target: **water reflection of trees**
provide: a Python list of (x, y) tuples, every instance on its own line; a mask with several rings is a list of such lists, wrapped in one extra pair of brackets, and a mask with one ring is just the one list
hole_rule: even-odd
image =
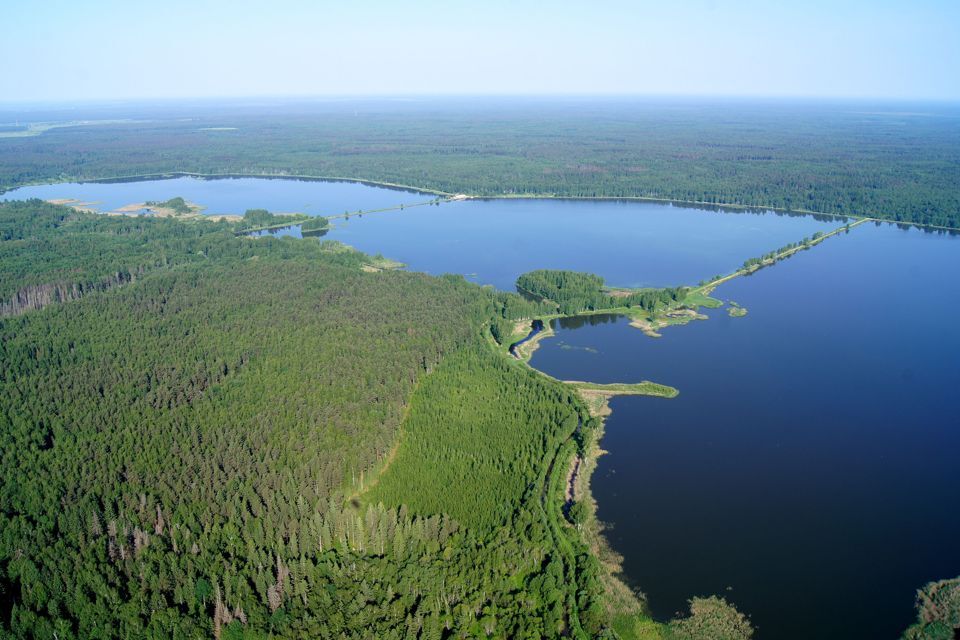
[(619, 314), (592, 314), (578, 316), (559, 318), (554, 321), (554, 329), (558, 328), (565, 329), (578, 329), (587, 326), (594, 326), (598, 325), (618, 322), (623, 317)]

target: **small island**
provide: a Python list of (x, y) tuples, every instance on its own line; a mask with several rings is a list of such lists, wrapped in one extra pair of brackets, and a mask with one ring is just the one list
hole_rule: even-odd
[(746, 308), (734, 301), (730, 300), (728, 303), (727, 312), (730, 317), (743, 317), (747, 315), (748, 311)]
[(256, 232), (282, 228), (308, 222), (312, 218), (306, 214), (300, 213), (274, 214), (265, 209), (249, 209), (244, 214), (235, 231), (239, 235), (247, 235)]
[(143, 203), (143, 208), (152, 210), (158, 213), (162, 211), (170, 213), (167, 215), (186, 215), (199, 212), (202, 208), (192, 203), (188, 203), (183, 197), (175, 197), (162, 202), (156, 201), (148, 201)]
[(326, 217), (320, 216), (316, 216), (307, 220), (301, 224), (301, 233), (305, 236), (321, 236), (326, 234), (329, 229), (329, 221)]
[(108, 215), (121, 215), (132, 216), (149, 215), (155, 217), (168, 217), (184, 219), (199, 218), (203, 216), (203, 206), (186, 200), (179, 196), (163, 201), (147, 201), (140, 203), (134, 203), (120, 207), (113, 211), (107, 212)]

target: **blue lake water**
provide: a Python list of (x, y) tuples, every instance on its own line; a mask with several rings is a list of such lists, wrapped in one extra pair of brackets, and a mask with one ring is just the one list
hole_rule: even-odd
[(753, 617), (762, 639), (895, 638), (912, 622), (914, 591), (928, 581), (960, 575), (960, 337), (960, 238), (866, 224), (774, 266), (723, 285), (715, 294), (748, 307), (747, 317), (731, 319), (723, 309), (710, 312), (710, 320), (664, 329), (662, 339), (648, 338), (619, 316), (555, 323), (557, 336), (543, 341), (531, 363), (558, 378), (609, 382), (651, 380), (676, 386), (681, 394), (672, 400), (637, 397), (614, 398), (602, 447), (611, 453), (601, 457), (592, 484), (600, 519), (611, 524), (609, 540), (624, 557), (624, 571), (630, 582), (646, 592), (654, 615), (668, 618), (695, 595), (722, 594)]
[[(612, 524), (610, 543), (623, 554), (627, 579), (648, 594), (653, 612), (663, 619), (682, 609), (690, 596), (718, 593), (732, 600), (760, 626), (760, 639), (896, 637), (912, 619), (913, 592), (929, 580), (960, 575), (960, 424), (955, 394), (960, 385), (960, 281), (960, 238), (865, 224), (779, 264), (721, 286), (716, 295), (745, 305), (749, 315), (730, 319), (724, 310), (712, 311), (710, 320), (665, 329), (661, 339), (650, 339), (617, 317), (564, 322), (534, 355), (533, 365), (559, 378), (612, 382), (648, 379), (679, 387), (681, 396), (672, 400), (630, 397), (614, 399), (603, 445), (611, 454), (602, 457), (593, 484), (601, 519)], [(473, 200), (337, 219), (325, 237), (408, 263), (409, 269), (462, 275), (510, 291), (518, 274), (537, 268), (562, 268), (597, 272), (615, 286), (689, 285), (736, 268), (746, 259), (843, 224), (839, 220), (765, 213), (714, 211), (653, 203), (546, 200)], [(419, 203), (433, 196), (354, 183), (244, 178), (211, 180), (178, 178), (137, 182), (65, 184), (20, 188), (0, 198), (74, 198), (110, 210), (133, 203), (181, 196), (206, 207), (206, 214), (240, 213), (251, 208), (324, 215)], [(300, 235), (297, 227), (265, 235)]]
[(367, 252), (378, 252), (429, 273), (462, 273), (477, 282), (512, 291), (518, 274), (540, 268), (569, 269), (594, 272), (605, 277), (609, 284), (621, 286), (660, 286), (691, 284), (735, 269), (747, 258), (842, 224), (838, 220), (819, 221), (811, 217), (737, 212), (718, 212), (653, 203), (607, 201), (535, 200), (479, 200), (449, 203), (438, 207), (417, 207), (394, 214), (374, 214), (337, 225), (327, 237), (340, 240)]
[(275, 213), (298, 212), (313, 215), (335, 215), (350, 211), (365, 210), (431, 201), (435, 196), (418, 192), (374, 187), (352, 182), (289, 179), (234, 178), (203, 179), (195, 177), (177, 177), (166, 179), (114, 182), (66, 183), (20, 187), (0, 195), (0, 199), (23, 199), (36, 198), (47, 200), (72, 198), (84, 202), (94, 203), (91, 208), (104, 212), (115, 210), (126, 205), (148, 201), (164, 201), (178, 196), (204, 207), (207, 215), (242, 214), (249, 209), (267, 209)]
[[(592, 271), (605, 277), (610, 284), (621, 286), (669, 286), (694, 283), (735, 269), (746, 259), (842, 224), (839, 219), (741, 211), (716, 211), (645, 202), (548, 200), (476, 200), (340, 218), (324, 238), (338, 240), (369, 253), (379, 253), (407, 264), (410, 268), (435, 274), (457, 273), (504, 290), (512, 290), (517, 275), (537, 268), (557, 268)], [(301, 212), (313, 215), (330, 215), (432, 201), (433, 195), (345, 182), (251, 178), (205, 179), (182, 177), (162, 180), (102, 183), (71, 183), (23, 187), (6, 193), (3, 198), (80, 199), (105, 212), (143, 201), (162, 201), (178, 196), (203, 206), (207, 214), (241, 214), (248, 209), (263, 208), (275, 212)], [(298, 227), (273, 231), (268, 235), (300, 237)]]

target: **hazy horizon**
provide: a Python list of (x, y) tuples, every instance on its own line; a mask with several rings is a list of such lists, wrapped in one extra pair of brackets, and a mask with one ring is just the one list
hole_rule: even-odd
[(188, 105), (214, 105), (253, 106), (257, 103), (268, 105), (292, 105), (317, 103), (364, 102), (368, 103), (450, 101), (471, 99), (490, 101), (565, 101), (569, 102), (595, 100), (634, 102), (719, 103), (763, 103), (791, 105), (903, 105), (960, 106), (960, 95), (948, 97), (914, 97), (866, 96), (730, 94), (610, 93), (458, 93), (425, 93), (414, 94), (280, 94), (224, 95), (211, 96), (193, 95), (146, 96), (139, 97), (59, 98), (8, 100), (0, 96), (0, 109), (11, 111), (18, 109), (32, 110), (41, 108), (66, 109), (89, 107), (137, 106), (150, 107), (178, 107)]
[(800, 5), (775, 5), (754, 0), (699, 0), (676, 6), (619, 0), (597, 5), (533, 2), (517, 5), (495, 0), (478, 9), (466, 4), (420, 1), (398, 6), (378, 0), (359, 6), (293, 0), (271, 4), (210, 2), (192, 3), (181, 0), (152, 5), (103, 0), (80, 4), (54, 0), (39, 10), (35, 4), (14, 0), (5, 9), (6, 35), (0, 43), (0, 59), (6, 61), (0, 81), (0, 104), (35, 104), (180, 100), (429, 97), (573, 97), (726, 98), (949, 102), (960, 101), (960, 3), (937, 0), (913, 2), (850, 0), (839, 4), (818, 0)]

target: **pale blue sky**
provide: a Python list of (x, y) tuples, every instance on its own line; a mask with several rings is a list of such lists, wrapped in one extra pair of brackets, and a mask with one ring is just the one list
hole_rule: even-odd
[(219, 1), (5, 0), (0, 11), (0, 102), (239, 96), (451, 94), (624, 94), (809, 96), (960, 100), (960, 0), (814, 0), (798, 2), (746, 0), (632, 1), (432, 1)]

